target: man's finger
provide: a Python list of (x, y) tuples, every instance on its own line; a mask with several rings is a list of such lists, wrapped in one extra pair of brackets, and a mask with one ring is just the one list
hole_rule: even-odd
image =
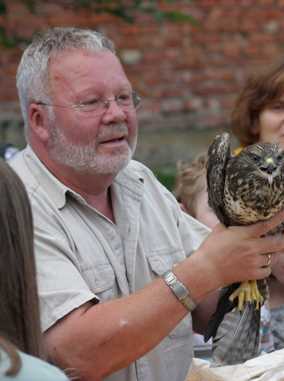
[(258, 237), (265, 234), (276, 227), (284, 221), (284, 208), (283, 210), (277, 213), (276, 215), (269, 219), (265, 221), (261, 221), (255, 224), (247, 226), (247, 233), (252, 236)]

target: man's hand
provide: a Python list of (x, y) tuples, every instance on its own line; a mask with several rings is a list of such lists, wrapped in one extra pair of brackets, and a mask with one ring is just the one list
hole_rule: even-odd
[(188, 266), (194, 267), (195, 271), (199, 274), (192, 279), (187, 278), (184, 271), (187, 264), (180, 266), (181, 272), (177, 268), (178, 274), (191, 290), (194, 297), (197, 302), (203, 299), (207, 293), (230, 284), (247, 280), (262, 279), (269, 276), (271, 272), (271, 268), (267, 264), (267, 255), (264, 254), (279, 252), (284, 249), (284, 236), (279, 234), (274, 236), (263, 236), (269, 231), (281, 223), (284, 219), (284, 210), (269, 220), (261, 222), (248, 226), (234, 226), (226, 228), (222, 224), (218, 224), (200, 247), (188, 260)]

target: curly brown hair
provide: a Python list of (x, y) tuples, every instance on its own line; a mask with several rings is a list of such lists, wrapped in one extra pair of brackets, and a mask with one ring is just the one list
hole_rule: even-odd
[(260, 113), (267, 107), (271, 105), (282, 97), (284, 93), (284, 61), (270, 67), (262, 71), (254, 74), (249, 77), (238, 97), (231, 115), (231, 123), (232, 131), (239, 140), (242, 146), (245, 146), (256, 143), (259, 139), (259, 135), (258, 126)]

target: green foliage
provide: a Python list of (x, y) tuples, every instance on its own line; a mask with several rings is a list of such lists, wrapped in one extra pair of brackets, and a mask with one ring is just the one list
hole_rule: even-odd
[(26, 43), (28, 42), (27, 40), (17, 36), (16, 35), (12, 36), (8, 36), (4, 27), (0, 26), (0, 47), (1, 45), (7, 48), (13, 48), (17, 46), (22, 43)]
[(35, 13), (36, 9), (36, 0), (22, 0), (22, 1), (27, 8), (31, 13)]
[[(150, 15), (157, 22), (163, 22), (167, 21), (172, 22), (189, 22), (195, 25), (197, 22), (191, 15), (178, 10), (165, 11), (160, 4), (162, 3), (157, 0), (134, 0), (130, 1), (122, 0), (69, 0), (64, 3), (76, 9), (85, 8), (90, 9), (91, 11), (99, 14), (104, 13), (108, 13), (121, 19), (128, 23), (134, 23), (138, 14), (142, 13)], [(6, 30), (2, 27), (0, 31), (0, 45), (10, 48), (18, 45), (23, 40), (18, 36), (13, 35), (8, 37)], [(36, 14), (37, 6), (39, 2), (35, 0), (20, 0), (30, 12)], [(6, 5), (8, 0), (0, 0), (0, 15), (7, 15), (7, 7)], [(164, 0), (164, 4), (171, 4), (177, 9), (179, 1), (168, 0)], [(187, 2), (191, 2), (191, 0), (184, 0), (183, 3)]]
[(0, 15), (3, 14), (5, 14), (7, 10), (6, 5), (4, 1), (5, 0), (0, 0)]
[[(190, 15), (176, 10), (172, 11), (163, 11), (160, 6), (159, 1), (153, 0), (134, 0), (130, 1), (120, 0), (115, 1), (111, 0), (71, 0), (71, 4), (73, 7), (80, 8), (82, 7), (90, 9), (98, 13), (108, 13), (118, 17), (129, 23), (133, 23), (138, 13), (142, 13), (151, 15), (157, 22), (169, 21), (174, 22), (189, 22), (196, 23), (196, 20)], [(168, 0), (164, 3), (172, 4), (177, 8), (177, 2), (175, 1)], [(192, 0), (187, 0), (188, 3)]]
[(158, 179), (168, 190), (173, 191), (175, 183), (176, 175), (176, 170), (173, 168), (167, 167), (163, 167), (161, 168), (157, 168), (153, 170), (153, 171), (155, 175)]
[(187, 14), (175, 11), (170, 11), (172, 12), (162, 12), (161, 18), (162, 22), (163, 20), (167, 20), (173, 22), (189, 22), (193, 24), (193, 25), (197, 25), (198, 23), (196, 19), (192, 16), (189, 14)]

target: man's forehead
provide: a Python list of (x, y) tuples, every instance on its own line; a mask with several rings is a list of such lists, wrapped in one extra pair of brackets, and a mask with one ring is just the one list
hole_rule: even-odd
[(93, 51), (82, 49), (69, 49), (58, 53), (50, 58), (49, 65), (49, 71), (51, 75), (54, 73), (61, 72), (67, 74), (70, 72), (73, 73), (87, 72), (91, 70), (100, 70), (106, 72), (113, 70), (124, 73), (123, 68), (119, 60), (115, 54), (111, 52), (106, 50), (102, 51)]
[(119, 60), (116, 55), (109, 51), (101, 51), (97, 52), (77, 49), (63, 51), (51, 58), (49, 66), (49, 77), (52, 82), (63, 81), (72, 82), (80, 84), (84, 80), (87, 82), (91, 80), (97, 82), (118, 81), (127, 84), (129, 84), (127, 77)]

